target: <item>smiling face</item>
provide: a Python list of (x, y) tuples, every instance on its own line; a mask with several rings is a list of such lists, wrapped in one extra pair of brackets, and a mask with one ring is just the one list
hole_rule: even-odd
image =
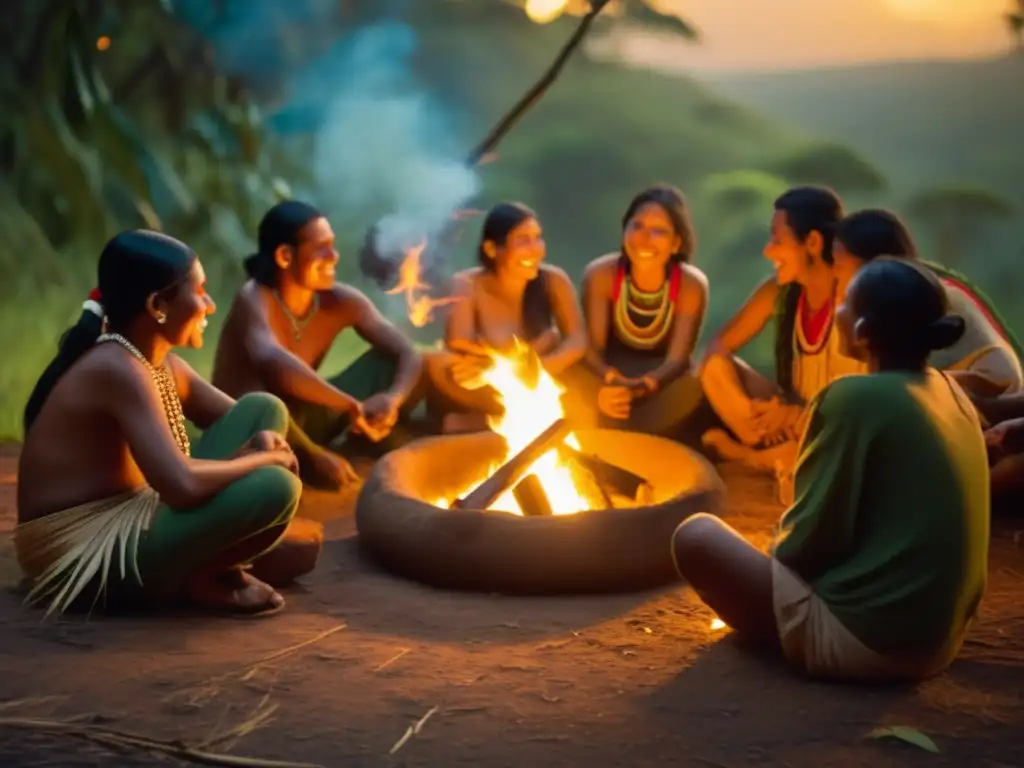
[(632, 265), (639, 267), (665, 268), (671, 259), (682, 248), (682, 239), (676, 230), (671, 219), (663, 207), (657, 203), (652, 202), (642, 205), (627, 222), (623, 237), (624, 252)]
[(494, 260), (497, 273), (519, 280), (532, 280), (538, 276), (540, 265), (546, 255), (546, 247), (542, 229), (536, 218), (530, 217), (509, 231), (504, 244), (499, 244), (492, 241), (485, 241), (485, 251), (488, 257)]
[(200, 262), (197, 257), (193, 262), (189, 274), (185, 280), (169, 292), (165, 300), (157, 298), (153, 303), (158, 312), (166, 317), (165, 322), (159, 326), (159, 332), (175, 347), (185, 346), (198, 349), (203, 346), (203, 338), (208, 316), (215, 312), (216, 306), (206, 289), (206, 275)]
[(275, 260), (283, 275), (299, 286), (308, 290), (317, 291), (330, 290), (335, 284), (336, 266), (339, 258), (335, 248), (335, 235), (328, 221), (322, 217), (318, 217), (306, 224), (300, 231), (297, 246), (282, 245), (275, 254)]
[(775, 269), (777, 282), (781, 285), (787, 285), (799, 281), (806, 270), (809, 256), (805, 243), (798, 238), (789, 224), (786, 212), (778, 210), (772, 216), (770, 238), (763, 251), (764, 257), (772, 263)]

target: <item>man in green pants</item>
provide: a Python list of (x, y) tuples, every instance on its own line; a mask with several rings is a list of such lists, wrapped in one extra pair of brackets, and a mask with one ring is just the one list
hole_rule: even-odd
[[(356, 477), (346, 460), (325, 448), (350, 431), (376, 442), (386, 439), (397, 422), (400, 412), (416, 405), (422, 374), (422, 360), (410, 341), (357, 289), (334, 281), (338, 257), (330, 224), (316, 208), (298, 201), (284, 201), (270, 209), (259, 225), (257, 252), (245, 261), (249, 278), (235, 296), (218, 343), (213, 374), (214, 385), (235, 398), (252, 391), (269, 391), (285, 400), (293, 419), (287, 438), (299, 460), (301, 477), (309, 485), (336, 490)], [(350, 327), (372, 348), (334, 378), (324, 379), (317, 371), (338, 335)]]

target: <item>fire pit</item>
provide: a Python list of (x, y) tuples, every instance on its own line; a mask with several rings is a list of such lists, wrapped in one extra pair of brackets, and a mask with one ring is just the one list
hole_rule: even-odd
[(492, 509), (444, 508), (445, 501), (457, 496), (507, 454), (507, 444), (499, 434), (485, 432), (423, 439), (386, 455), (374, 468), (357, 501), (356, 519), (361, 545), (388, 570), (437, 587), (504, 593), (535, 594), (626, 591), (653, 587), (676, 579), (669, 538), (677, 525), (692, 512), (716, 512), (722, 497), (722, 484), (708, 462), (682, 445), (661, 438), (612, 430), (580, 430), (574, 433), (583, 453), (642, 477), (649, 486), (649, 497), (643, 503), (574, 513), (530, 516)]

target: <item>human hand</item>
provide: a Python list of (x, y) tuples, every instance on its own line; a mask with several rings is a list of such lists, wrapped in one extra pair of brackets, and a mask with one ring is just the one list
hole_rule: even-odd
[(283, 467), (295, 475), (299, 474), (298, 459), (286, 443), (284, 446), (261, 452), (261, 455), (265, 456), (269, 465), (275, 465)]
[(364, 420), (383, 437), (388, 434), (397, 422), (401, 405), (401, 398), (391, 393), (380, 393), (372, 396), (362, 403), (362, 412)]
[(627, 387), (619, 386), (606, 386), (599, 389), (597, 400), (598, 407), (601, 412), (614, 419), (624, 420), (629, 418), (632, 400), (632, 395)]
[(278, 450), (291, 449), (283, 436), (272, 430), (264, 430), (252, 436), (239, 450), (235, 456), (242, 456), (254, 453)]
[(803, 410), (799, 405), (788, 404), (781, 402), (777, 397), (767, 401), (754, 401), (751, 406), (751, 412), (756, 433), (760, 436), (762, 441), (769, 445), (773, 445), (790, 440), (795, 440), (799, 438), (798, 430)]
[(339, 490), (348, 484), (358, 481), (358, 476), (349, 462), (342, 457), (330, 451), (322, 449), (311, 452), (307, 458), (313, 469), (315, 476), (322, 478), (332, 487)]
[(1024, 417), (1000, 422), (984, 432), (986, 445), (990, 451), (994, 450), (1002, 454), (1021, 452), (1024, 448)]
[(452, 379), (458, 386), (471, 391), (483, 388), (488, 385), (483, 375), (492, 367), (493, 363), (490, 357), (466, 354), (457, 354), (450, 369)]

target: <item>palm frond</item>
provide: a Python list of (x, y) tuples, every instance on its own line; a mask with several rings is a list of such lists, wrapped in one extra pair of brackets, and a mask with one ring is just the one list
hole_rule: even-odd
[(25, 601), (33, 604), (49, 598), (46, 616), (63, 613), (78, 599), (89, 584), (99, 578), (97, 599), (105, 592), (114, 558), (117, 552), (122, 580), (127, 574), (127, 561), (130, 556), (132, 573), (141, 585), (141, 576), (138, 566), (138, 545), (143, 532), (147, 529), (159, 504), (159, 496), (149, 488), (87, 504), (19, 526), (15, 533), (15, 543), (23, 563), (43, 563), (41, 574), (28, 574), (35, 581)]

